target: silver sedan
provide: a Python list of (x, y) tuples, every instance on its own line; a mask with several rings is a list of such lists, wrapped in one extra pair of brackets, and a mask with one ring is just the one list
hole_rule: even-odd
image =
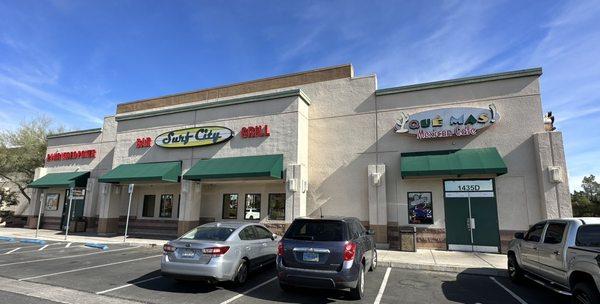
[(277, 245), (280, 237), (270, 232), (265, 226), (255, 223), (223, 222), (215, 222), (199, 226), (186, 233), (178, 239), (170, 241), (163, 246), (163, 255), (161, 261), (161, 271), (163, 276), (173, 277), (178, 280), (195, 279), (203, 279), (211, 282), (220, 281), (233, 281), (240, 285), (245, 283), (249, 272), (262, 266), (274, 262), (277, 252)]

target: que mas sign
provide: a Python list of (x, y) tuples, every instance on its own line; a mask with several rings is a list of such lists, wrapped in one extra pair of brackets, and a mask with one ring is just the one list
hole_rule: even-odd
[(177, 130), (166, 132), (157, 136), (155, 139), (155, 145), (166, 148), (182, 148), (202, 146), (206, 146), (225, 142), (231, 139), (234, 134), (232, 130), (225, 127), (217, 126), (205, 126), (203, 127), (196, 127)]
[(417, 139), (442, 138), (450, 137), (471, 136), (476, 135), (478, 131), (483, 129), (492, 125), (500, 119), (499, 115), (494, 104), (491, 104), (488, 109), (482, 108), (449, 108), (430, 110), (407, 115), (406, 113), (402, 112), (394, 127), (395, 133), (404, 133), (416, 135)]

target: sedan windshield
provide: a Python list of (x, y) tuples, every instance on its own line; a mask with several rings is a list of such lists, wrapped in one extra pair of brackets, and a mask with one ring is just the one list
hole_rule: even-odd
[(187, 233), (180, 238), (182, 239), (205, 240), (218, 241), (225, 241), (235, 230), (234, 228), (224, 227), (197, 227)]

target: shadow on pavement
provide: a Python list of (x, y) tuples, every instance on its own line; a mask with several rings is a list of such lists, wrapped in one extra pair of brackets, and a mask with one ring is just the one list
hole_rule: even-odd
[[(570, 303), (569, 298), (554, 292), (531, 281), (526, 280), (522, 283), (516, 284), (510, 281), (506, 276), (490, 273), (486, 273), (486, 269), (472, 268), (457, 274), (455, 281), (444, 281), (442, 284), (442, 291), (446, 299), (453, 302), (470, 304), (481, 303), (519, 303), (519, 301), (503, 288), (506, 288), (529, 304), (538, 303)], [(493, 281), (490, 277), (494, 277)]]
[[(276, 273), (274, 265), (268, 265), (260, 269), (252, 272), (244, 286), (238, 286), (231, 282), (220, 282), (212, 283), (205, 280), (178, 280), (171, 278), (161, 276), (161, 271), (157, 270), (146, 274), (135, 279), (128, 281), (127, 283), (135, 285), (140, 288), (156, 291), (180, 293), (208, 293), (216, 290), (223, 289), (241, 293), (254, 287), (275, 276)], [(157, 279), (149, 280), (153, 278)]]

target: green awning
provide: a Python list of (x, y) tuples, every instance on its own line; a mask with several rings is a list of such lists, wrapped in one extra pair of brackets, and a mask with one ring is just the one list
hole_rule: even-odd
[(80, 172), (51, 173), (35, 180), (27, 186), (33, 188), (61, 188), (82, 187), (86, 187), (88, 179), (90, 175), (90, 171), (84, 171)]
[(479, 149), (468, 149), (437, 151), (406, 153), (401, 153), (401, 177), (430, 176), (453, 176), (473, 174), (490, 174), (501, 175), (507, 173), (507, 166), (498, 152), (496, 148), (483, 148)]
[(130, 164), (123, 164), (118, 166), (104, 175), (99, 180), (100, 182), (109, 183), (124, 183), (149, 181), (170, 182), (179, 182), (179, 177), (181, 174), (181, 162), (177, 161), (173, 162), (142, 163)]
[(272, 155), (250, 156), (241, 157), (219, 158), (203, 160), (199, 161), (183, 175), (183, 179), (192, 180), (228, 178), (263, 177), (281, 179), (283, 168), (283, 155)]

